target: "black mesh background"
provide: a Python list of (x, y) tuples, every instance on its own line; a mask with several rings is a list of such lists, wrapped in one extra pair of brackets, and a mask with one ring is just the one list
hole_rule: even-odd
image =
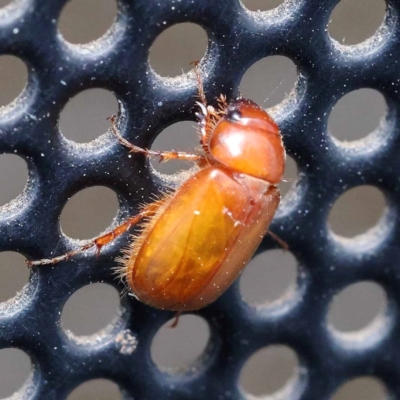
[[(196, 88), (193, 78), (162, 79), (149, 68), (148, 51), (157, 36), (168, 27), (181, 22), (193, 22), (204, 28), (209, 36), (209, 47), (201, 65), (209, 99), (223, 93), (233, 96), (246, 69), (256, 61), (270, 55), (285, 55), (294, 61), (300, 73), (295, 92), (275, 112), (288, 152), (298, 163), (299, 178), (294, 191), (271, 226), (289, 245), (299, 264), (297, 287), (293, 295), (271, 309), (253, 308), (242, 301), (236, 284), (215, 303), (197, 313), (208, 321), (212, 333), (205, 354), (189, 370), (170, 375), (157, 369), (150, 358), (150, 344), (157, 330), (173, 314), (152, 309), (127, 296), (122, 299), (122, 312), (112, 328), (84, 342), (66, 334), (59, 324), (62, 307), (73, 292), (92, 282), (106, 282), (123, 289), (112, 273), (113, 260), (126, 237), (105, 248), (98, 260), (92, 251), (54, 268), (40, 268), (32, 271), (29, 286), (19, 298), (0, 306), (0, 348), (17, 347), (29, 354), (34, 366), (32, 378), (22, 390), (25, 399), (63, 399), (81, 383), (94, 378), (106, 378), (118, 383), (126, 399), (238, 399), (246, 397), (237, 384), (241, 367), (255, 351), (270, 344), (285, 344), (297, 352), (301, 365), (299, 377), (287, 394), (286, 399), (327, 400), (340, 385), (355, 376), (371, 375), (381, 379), (393, 399), (400, 399), (400, 319), (399, 176), (400, 172), (399, 99), (400, 60), (399, 1), (389, 0), (385, 22), (371, 39), (357, 46), (342, 47), (328, 37), (326, 26), (337, 0), (289, 0), (275, 10), (258, 16), (246, 11), (237, 0), (184, 0), (180, 1), (120, 0), (118, 17), (110, 32), (94, 44), (83, 46), (68, 45), (57, 33), (57, 20), (66, 0), (23, 0), (8, 12), (0, 14), (0, 53), (16, 55), (29, 66), (29, 84), (14, 107), (3, 110), (0, 116), (0, 152), (19, 154), (28, 163), (30, 178), (24, 194), (0, 211), (0, 251), (18, 251), (32, 260), (66, 252), (78, 244), (60, 233), (58, 218), (68, 198), (83, 188), (96, 185), (108, 186), (118, 194), (121, 209), (115, 225), (136, 211), (139, 204), (166, 184), (150, 170), (142, 156), (130, 157), (109, 133), (88, 144), (75, 144), (62, 137), (57, 126), (60, 112), (70, 97), (85, 89), (98, 87), (113, 91), (121, 103), (122, 127), (125, 137), (146, 148), (166, 126), (181, 120), (194, 119), (193, 105)], [(389, 106), (386, 120), (375, 133), (353, 146), (341, 146), (327, 132), (327, 118), (334, 103), (346, 93), (359, 88), (374, 88), (383, 94)], [(385, 289), (389, 304), (386, 315), (363, 335), (339, 336), (326, 325), (327, 309), (334, 295), (348, 285), (363, 280), (375, 281)], [(346, 190), (364, 184), (374, 185), (386, 194), (387, 211), (377, 227), (356, 241), (343, 240), (329, 232), (326, 221), (331, 205)], [(262, 249), (276, 247), (275, 243), (266, 237)], [(136, 349), (126, 350), (134, 340)]]

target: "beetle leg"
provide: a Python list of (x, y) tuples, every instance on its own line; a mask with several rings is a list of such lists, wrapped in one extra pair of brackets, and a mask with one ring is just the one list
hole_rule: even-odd
[(274, 240), (284, 249), (282, 250), (288, 251), (289, 249), (289, 245), (278, 236), (274, 233), (269, 230), (267, 232), (272, 238)]
[(200, 72), (200, 68), (198, 67), (199, 63), (199, 61), (195, 61), (190, 63), (192, 65), (194, 65), (194, 70), (197, 82), (198, 92), (201, 103), (206, 107), (207, 107), (207, 103), (205, 95), (204, 88), (201, 75)]
[(69, 259), (75, 255), (96, 246), (98, 255), (103, 246), (109, 243), (119, 236), (124, 233), (143, 219), (155, 213), (163, 201), (155, 201), (145, 207), (136, 215), (127, 219), (124, 223), (118, 226), (111, 231), (91, 241), (77, 249), (51, 259), (45, 259), (34, 261), (26, 260), (28, 267), (43, 265), (55, 264)]
[(177, 311), (175, 314), (173, 323), (168, 327), (171, 328), (176, 328), (178, 325), (180, 316), (182, 315), (182, 311)]
[(122, 136), (118, 128), (116, 123), (117, 119), (116, 115), (110, 116), (112, 127), (112, 131), (122, 145), (130, 149), (130, 152), (143, 154), (147, 156), (152, 156), (159, 157), (161, 161), (167, 161), (173, 159), (204, 163), (205, 157), (202, 155), (191, 154), (183, 152), (177, 151), (156, 151), (142, 148), (132, 144), (124, 138)]
[(226, 112), (228, 105), (225, 96), (221, 95), (218, 99), (218, 105), (217, 109), (210, 105), (207, 106), (207, 102), (200, 70), (198, 61), (190, 63), (194, 65), (194, 71), (197, 82), (199, 100), (201, 101), (195, 102), (200, 109), (200, 111), (195, 113), (198, 119), (199, 129), (200, 143), (203, 149), (206, 153), (210, 153), (209, 146), (209, 142), (211, 134), (215, 126), (220, 119)]
[(204, 89), (203, 83), (200, 71), (199, 65), (199, 61), (195, 61), (190, 64), (194, 65), (194, 71), (197, 82), (198, 94), (200, 101), (195, 103), (200, 109), (200, 111), (195, 113), (198, 119), (199, 127), (200, 143), (203, 149), (207, 153), (209, 153), (208, 139), (212, 128), (212, 116), (213, 106), (207, 106), (207, 102), (205, 94)]

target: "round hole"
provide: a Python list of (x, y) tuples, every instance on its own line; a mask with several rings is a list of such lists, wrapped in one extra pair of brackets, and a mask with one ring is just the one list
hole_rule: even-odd
[(110, 127), (110, 122), (106, 119), (118, 111), (118, 105), (116, 99), (109, 91), (102, 89), (91, 89), (82, 92), (73, 97), (65, 106), (60, 116), (59, 127), (61, 132), (66, 138), (79, 143), (86, 143), (95, 139), (107, 131)]
[(27, 380), (31, 371), (31, 362), (26, 353), (18, 349), (10, 348), (0, 350), (0, 398), (3, 399), (7, 398), (19, 390)]
[(341, 332), (352, 332), (361, 330), (371, 324), (387, 307), (387, 300), (386, 295), (382, 287), (375, 283), (371, 282), (361, 282), (352, 285), (346, 288), (336, 295), (333, 300), (328, 315), (328, 322), (337, 330)]
[(28, 178), (28, 171), (26, 162), (18, 156), (11, 154), (0, 154), (0, 206), (8, 203), (22, 193), (27, 182)]
[(291, 253), (280, 250), (271, 250), (260, 254), (253, 258), (241, 275), (240, 284), (240, 291), (243, 299), (247, 302), (261, 304), (271, 303), (282, 297), (289, 288), (295, 287), (297, 274), (297, 265), (296, 260)]
[(24, 285), (28, 282), (29, 276), (29, 270), (26, 268), (25, 259), (22, 255), (14, 252), (0, 252), (0, 302), (6, 301), (15, 296), (18, 291), (22, 289)]
[(285, 0), (241, 0), (242, 4), (248, 9), (251, 11), (265, 11), (273, 9), (277, 7), (282, 4)]
[(291, 92), (294, 87), (297, 80), (297, 70), (295, 65), (289, 58), (282, 56), (271, 56), (260, 60), (252, 65), (246, 72), (243, 77), (240, 84), (240, 91), (243, 96), (252, 100), (264, 108), (269, 108), (278, 104)]
[(380, 26), (384, 19), (386, 11), (386, 4), (385, 0), (366, 0), (362, 1), (356, 0), (341, 0), (334, 9), (331, 15), (328, 27), (329, 35), (340, 43), (347, 45), (352, 45), (357, 44), (372, 36)]
[(114, 318), (118, 315), (118, 311), (120, 307), (120, 300), (118, 292), (112, 286), (101, 283), (95, 283), (86, 286), (73, 293), (64, 306), (61, 317), (61, 323), (64, 329), (70, 331), (76, 336), (89, 336), (99, 331), (112, 322)]
[(0, 8), (6, 7), (6, 6), (10, 4), (15, 0), (0, 0)]
[(332, 398), (332, 400), (352, 400), (356, 399), (369, 400), (382, 400), (387, 398), (387, 393), (385, 388), (381, 381), (375, 378), (369, 377), (361, 377), (352, 380), (342, 385)]
[(0, 58), (0, 107), (7, 105), (17, 98), (21, 93), (27, 84), (28, 76), (28, 71), (25, 63), (15, 56), (3, 55)]
[(328, 130), (335, 138), (341, 141), (355, 141), (363, 138), (376, 129), (386, 114), (387, 110), (387, 104), (382, 94), (375, 90), (371, 89), (360, 89), (351, 92), (341, 98), (335, 105), (330, 114), (328, 121)]
[(68, 400), (85, 400), (89, 399), (104, 400), (115, 400), (122, 399), (121, 393), (117, 385), (109, 380), (101, 379), (96, 379), (84, 383), (78, 387), (68, 396)]
[(204, 30), (200, 27), (192, 23), (182, 23), (173, 26), (167, 29), (158, 36), (150, 49), (149, 62), (152, 68), (161, 76), (176, 76), (187, 72), (194, 67), (189, 64), (194, 61), (199, 60), (203, 57), (207, 49), (207, 43), (208, 39)]
[(283, 197), (289, 192), (292, 187), (298, 176), (298, 172), (297, 165), (295, 161), (292, 157), (288, 156), (286, 158), (286, 163), (285, 170), (282, 182), (279, 184), (280, 194), (281, 192), (281, 197)]
[[(183, 121), (174, 124), (168, 127), (161, 132), (153, 143), (151, 147), (152, 150), (158, 150), (167, 151), (174, 150), (197, 154), (196, 149), (200, 148), (198, 132), (197, 131), (195, 122), (187, 121)], [(159, 162), (158, 158), (151, 157), (150, 160), (152, 167), (160, 173), (169, 174), (173, 174), (179, 171), (189, 169), (194, 165), (193, 163), (179, 160), (171, 160), (167, 162)]]
[(112, 190), (104, 187), (93, 187), (82, 190), (71, 198), (65, 206), (62, 212), (60, 219), (61, 226), (63, 231), (67, 236), (78, 239), (84, 239), (93, 238), (110, 226), (113, 219), (116, 215), (119, 207), (117, 196)]
[[(82, 44), (90, 42), (99, 38), (105, 34), (113, 24), (117, 14), (117, 3), (113, 0), (96, 0), (95, 4), (92, 0), (69, 0), (63, 9), (59, 19), (59, 30), (62, 35), (68, 42), (76, 44)], [(96, 23), (88, 23), (91, 21)]]
[(365, 232), (376, 225), (384, 213), (386, 204), (384, 196), (381, 191), (374, 187), (365, 185), (354, 188), (349, 190), (339, 197), (334, 204), (330, 212), (328, 219), (328, 223), (333, 232), (341, 236), (349, 238), (359, 235)]
[(161, 327), (156, 334), (151, 345), (151, 356), (155, 364), (162, 370), (179, 370), (189, 366), (203, 354), (209, 340), (210, 332), (208, 324), (203, 318), (191, 314), (180, 316), (177, 327), (173, 328), (169, 328), (175, 319), (172, 319)]
[(278, 392), (282, 390), (287, 390), (288, 386), (297, 378), (299, 365), (296, 353), (289, 347), (281, 345), (273, 345), (260, 350), (251, 356), (242, 369), (240, 377), (240, 384), (246, 393), (256, 396), (265, 396), (274, 394), (278, 399)]

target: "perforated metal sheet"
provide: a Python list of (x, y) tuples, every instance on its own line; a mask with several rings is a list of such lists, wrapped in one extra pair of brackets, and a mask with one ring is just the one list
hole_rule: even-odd
[[(163, 178), (154, 174), (142, 156), (130, 157), (110, 133), (87, 145), (77, 145), (62, 137), (57, 127), (60, 112), (70, 97), (85, 89), (99, 87), (113, 91), (121, 103), (124, 136), (141, 146), (148, 147), (163, 128), (177, 121), (194, 119), (193, 100), (196, 93), (195, 81), (190, 76), (174, 79), (160, 78), (148, 66), (148, 51), (155, 38), (169, 26), (181, 22), (194, 22), (203, 27), (209, 35), (209, 47), (202, 65), (206, 90), (211, 99), (224, 92), (229, 98), (235, 95), (241, 78), (248, 67), (261, 58), (277, 54), (291, 58), (299, 68), (299, 79), (295, 91), (273, 113), (281, 128), (288, 153), (297, 161), (300, 178), (273, 223), (272, 229), (288, 242), (299, 263), (297, 287), (291, 296), (272, 308), (252, 307), (242, 301), (236, 284), (214, 304), (198, 312), (210, 325), (211, 337), (205, 354), (189, 370), (170, 375), (157, 369), (150, 358), (150, 344), (157, 329), (173, 314), (152, 309), (127, 296), (123, 298), (121, 315), (111, 328), (94, 337), (83, 341), (66, 334), (59, 325), (61, 309), (71, 293), (87, 284), (102, 281), (123, 289), (112, 273), (113, 259), (126, 238), (121, 238), (104, 250), (98, 259), (92, 251), (54, 268), (41, 268), (33, 270), (28, 287), (18, 299), (0, 306), (0, 348), (16, 347), (28, 352), (34, 365), (33, 376), (19, 394), (26, 399), (63, 399), (79, 384), (90, 379), (103, 377), (118, 383), (126, 399), (239, 399), (245, 397), (238, 384), (238, 376), (245, 361), (259, 348), (276, 343), (289, 345), (297, 354), (301, 364), (299, 379), (288, 388), (286, 399), (327, 400), (343, 382), (361, 374), (379, 377), (394, 400), (400, 398), (399, 305), (400, 300), (399, 201), (400, 144), (399, 135), (399, 1), (388, 1), (387, 16), (381, 28), (371, 39), (357, 46), (343, 47), (329, 39), (326, 28), (330, 14), (338, 0), (289, 0), (272, 12), (252, 13), (245, 10), (238, 1), (188, 0), (176, 1), (120, 0), (118, 17), (111, 31), (97, 42), (86, 46), (70, 46), (57, 33), (57, 19), (66, 0), (25, 0), (0, 15), (0, 53), (19, 56), (29, 66), (29, 85), (15, 105), (1, 112), (0, 119), (0, 152), (17, 153), (27, 161), (30, 173), (27, 189), (17, 200), (0, 210), (0, 251), (18, 251), (33, 260), (64, 252), (78, 245), (60, 233), (58, 218), (68, 198), (82, 189), (94, 185), (108, 186), (119, 195), (120, 212), (115, 225), (165, 185)], [(338, 143), (327, 133), (327, 118), (334, 103), (347, 92), (364, 87), (374, 88), (383, 94), (389, 106), (387, 118), (376, 133), (350, 147)], [(385, 289), (390, 303), (386, 315), (363, 335), (343, 336), (333, 332), (326, 324), (327, 309), (334, 295), (349, 284), (363, 280), (375, 281)], [(335, 236), (328, 230), (326, 220), (331, 205), (345, 190), (364, 184), (376, 186), (386, 194), (388, 210), (377, 227), (357, 240), (347, 241)], [(266, 237), (261, 249), (276, 247), (275, 243)]]

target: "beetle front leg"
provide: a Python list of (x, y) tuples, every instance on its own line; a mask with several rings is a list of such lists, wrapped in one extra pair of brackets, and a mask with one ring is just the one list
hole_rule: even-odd
[(110, 118), (112, 126), (112, 131), (122, 145), (128, 148), (131, 152), (136, 153), (140, 153), (149, 156), (159, 157), (161, 161), (167, 161), (172, 159), (188, 161), (197, 162), (201, 163), (205, 161), (205, 157), (202, 155), (191, 154), (183, 152), (177, 151), (156, 151), (142, 148), (131, 143), (124, 138), (122, 136), (118, 128), (116, 123), (117, 119), (117, 115), (112, 115)]
[(201, 72), (199, 66), (199, 60), (191, 63), (194, 67), (194, 73), (197, 81), (198, 95), (199, 99), (196, 103), (200, 110), (201, 111), (195, 113), (198, 120), (199, 128), (200, 144), (207, 155), (210, 151), (209, 146), (210, 137), (215, 126), (221, 117), (225, 114), (228, 107), (228, 104), (224, 95), (220, 95), (218, 99), (218, 106), (216, 110), (213, 106), (207, 104)]
[(146, 206), (136, 215), (127, 219), (124, 223), (118, 226), (111, 231), (91, 241), (77, 249), (51, 259), (45, 259), (34, 261), (26, 260), (28, 267), (43, 265), (53, 265), (69, 259), (79, 253), (90, 249), (96, 246), (98, 255), (103, 246), (109, 243), (119, 236), (124, 233), (143, 219), (154, 214), (163, 202), (163, 200), (156, 201)]

